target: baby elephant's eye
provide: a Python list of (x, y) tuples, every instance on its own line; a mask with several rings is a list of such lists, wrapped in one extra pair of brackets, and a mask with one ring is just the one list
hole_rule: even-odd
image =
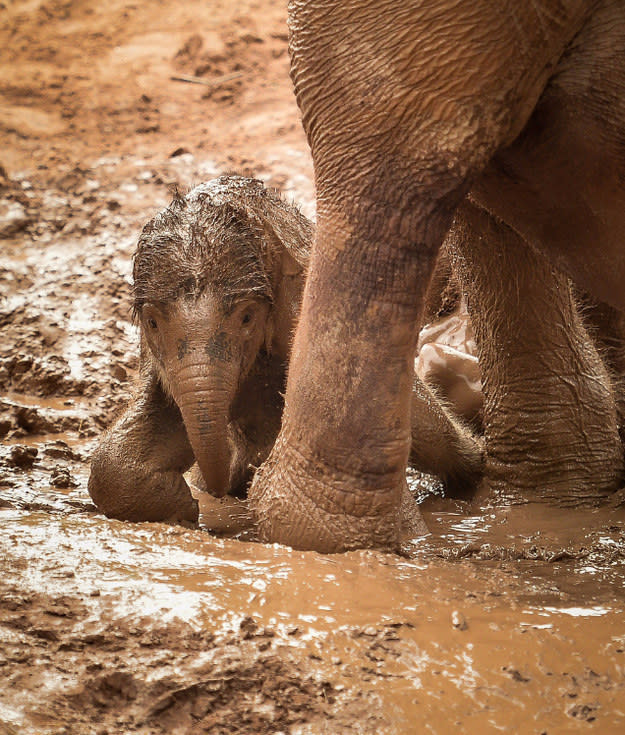
[(251, 322), (252, 318), (252, 316), (250, 312), (246, 312), (243, 316), (242, 320), (242, 324), (247, 324)]
[(159, 314), (156, 308), (151, 304), (148, 303), (144, 305), (142, 313), (143, 321), (146, 328), (150, 330), (158, 330), (158, 322)]

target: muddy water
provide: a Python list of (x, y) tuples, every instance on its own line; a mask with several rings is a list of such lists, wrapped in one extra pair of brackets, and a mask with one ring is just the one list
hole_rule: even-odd
[[(625, 518), (622, 511), (585, 513), (573, 522), (535, 507), (514, 510), (536, 518), (537, 531), (521, 537), (512, 530), (512, 515), (491, 509), (445, 508), (446, 501), (434, 499), (425, 513), (432, 535), (411, 541), (405, 557), (369, 552), (327, 556), (213, 536), (204, 531), (157, 524), (129, 524), (105, 519), (85, 508), (80, 512), (58, 492), (56, 506), (44, 511), (7, 508), (1, 511), (0, 555), (19, 571), (21, 591), (43, 593), (65, 609), (46, 613), (56, 632), (47, 634), (53, 649), (64, 628), (83, 641), (113, 627), (121, 632), (169, 626), (183, 638), (185, 629), (202, 633), (196, 648), (146, 668), (143, 655), (124, 659), (124, 640), (118, 643), (122, 653), (103, 655), (104, 666), (120, 668), (142, 684), (185, 677), (220, 654), (231, 655), (233, 631), (243, 631), (243, 641), (256, 641), (332, 690), (325, 718), (336, 718), (336, 730), (327, 719), (293, 724), (291, 733), (343, 732), (345, 714), (353, 711), (359, 732), (572, 732), (593, 726), (602, 734), (624, 731), (625, 612), (624, 591)], [(21, 690), (11, 687), (0, 696), (0, 718), (9, 732), (42, 732), (39, 711), (81, 690), (86, 671), (80, 663), (59, 668), (43, 657), (37, 663), (37, 696), (25, 699)], [(123, 702), (133, 717), (133, 731), (152, 732), (142, 727), (135, 700)], [(5, 655), (16, 630), (2, 627)], [(188, 732), (188, 721), (181, 716), (178, 728), (173, 717), (171, 732)], [(84, 498), (84, 487), (67, 492), (67, 500)], [(202, 645), (202, 639), (217, 641), (217, 648)]]

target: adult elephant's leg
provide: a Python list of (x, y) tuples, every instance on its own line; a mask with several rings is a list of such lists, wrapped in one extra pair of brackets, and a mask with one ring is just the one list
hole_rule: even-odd
[(482, 169), (498, 148), (512, 141), (522, 128), (546, 82), (550, 68), (581, 23), (585, 5), (579, 0), (557, 14), (542, 14), (541, 4), (501, 4), (480, 0), (449, 4), (379, 0), (365, 4), (308, 1), (291, 3), (292, 75), (313, 157), (317, 192), (317, 227), (301, 315), (292, 350), (282, 429), (269, 459), (257, 474), (250, 493), (263, 539), (331, 552), (362, 546), (396, 547), (406, 464), (411, 444), (410, 407), (416, 327), (434, 259), (472, 174)]
[(397, 545), (407, 459), (411, 444), (411, 396), (414, 372), (414, 358), (420, 303), (417, 293), (420, 280), (426, 280), (436, 251), (434, 245), (418, 250), (395, 222), (388, 223), (384, 216), (366, 221), (352, 215), (350, 223), (340, 224), (346, 212), (326, 211), (318, 214), (317, 243), (324, 243), (313, 251), (300, 322), (293, 345), (281, 432), (269, 459), (257, 473), (251, 492), (263, 537), (297, 546), (329, 551), (362, 546), (393, 547)]
[(608, 368), (614, 389), (621, 440), (625, 443), (625, 313), (619, 311), (608, 305), (584, 295), (581, 298), (584, 322), (588, 326), (590, 334)]
[(468, 294), (468, 306), (476, 336), (483, 385), (486, 452), (483, 486), (501, 498), (543, 500), (572, 505), (594, 502), (618, 488), (623, 480), (623, 452), (618, 433), (617, 413), (613, 387), (604, 364), (584, 326), (567, 277), (554, 270), (544, 257), (534, 252), (513, 230), (495, 220), (485, 211), (465, 202), (458, 212), (448, 241), (457, 254), (457, 271)]

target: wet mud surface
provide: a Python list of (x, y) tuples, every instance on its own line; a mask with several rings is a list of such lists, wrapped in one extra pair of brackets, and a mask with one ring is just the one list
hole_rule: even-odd
[[(87, 493), (88, 458), (96, 436), (113, 420), (130, 396), (138, 362), (137, 334), (130, 317), (131, 257), (141, 225), (170, 201), (171, 193), (233, 170), (277, 186), (312, 215), (314, 199), (310, 161), (289, 83), (283, 3), (111, 2), (96, 8), (91, 3), (25, 1), (0, 4), (0, 438), (0, 733), (376, 733), (447, 732), (620, 733), (625, 727), (625, 513), (617, 501), (601, 511), (553, 510), (528, 506), (505, 511), (431, 498), (423, 503), (430, 536), (407, 543), (405, 556), (363, 552), (327, 557), (213, 535), (200, 527), (112, 522), (97, 513)], [(185, 74), (201, 78), (205, 85), (172, 80)]]

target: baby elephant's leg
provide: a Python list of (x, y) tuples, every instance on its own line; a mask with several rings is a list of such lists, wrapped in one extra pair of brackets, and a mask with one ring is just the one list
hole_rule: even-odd
[(193, 464), (194, 457), (178, 407), (164, 393), (155, 377), (150, 377), (142, 392), (123, 415), (106, 433), (93, 454), (88, 488), (95, 505), (107, 516), (130, 521), (197, 520), (199, 510), (182, 475)]

